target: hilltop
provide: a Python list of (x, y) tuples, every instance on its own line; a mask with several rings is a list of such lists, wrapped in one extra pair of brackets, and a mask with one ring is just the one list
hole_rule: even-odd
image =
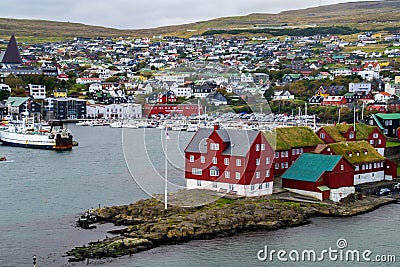
[(47, 21), (48, 20), (27, 20), (7, 18), (0, 18), (0, 30), (3, 36), (10, 36), (13, 31), (20, 38), (27, 40), (65, 39), (77, 36), (88, 37), (93, 37), (100, 36), (107, 37), (132, 36), (137, 37), (159, 35), (169, 35), (184, 36), (199, 35), (210, 30), (232, 30), (261, 29), (281, 27), (289, 28), (298, 27), (310, 27), (316, 25), (323, 27), (326, 26), (341, 26), (356, 27), (362, 30), (379, 29), (387, 27), (398, 27), (400, 20), (400, 1), (388, 0), (383, 1), (377, 1), (355, 2), (330, 5), (290, 11), (286, 11), (276, 14), (259, 14), (259, 13), (242, 16), (227, 17), (186, 24), (146, 29), (125, 30), (87, 25), (79, 23)]

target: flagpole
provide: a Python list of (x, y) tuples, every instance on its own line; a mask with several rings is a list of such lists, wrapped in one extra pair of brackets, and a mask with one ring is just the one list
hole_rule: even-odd
[(168, 129), (166, 125), (165, 147), (165, 193), (164, 191), (165, 197), (165, 201), (164, 199), (165, 206), (165, 210), (167, 210), (168, 202), (167, 204), (168, 198), (167, 194), (168, 190), (167, 188), (168, 184), (168, 179), (167, 181), (168, 175), (168, 166), (167, 151), (168, 137), (169, 139), (168, 133)]

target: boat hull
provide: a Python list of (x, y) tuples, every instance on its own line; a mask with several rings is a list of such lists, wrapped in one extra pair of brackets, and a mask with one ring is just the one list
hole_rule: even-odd
[(71, 150), (73, 146), (72, 141), (72, 137), (68, 138), (50, 139), (48, 135), (36, 135), (20, 134), (14, 133), (2, 132), (0, 137), (3, 145), (30, 148), (46, 149), (55, 150)]

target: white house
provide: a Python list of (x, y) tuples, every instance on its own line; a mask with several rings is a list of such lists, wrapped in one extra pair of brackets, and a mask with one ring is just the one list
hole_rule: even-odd
[(352, 70), (347, 68), (339, 68), (332, 70), (332, 74), (335, 76), (348, 76), (353, 74)]
[(176, 87), (171, 89), (174, 93), (176, 97), (181, 97), (190, 98), (192, 95), (192, 89), (189, 87)]
[(90, 83), (89, 89), (88, 87), (90, 93), (94, 93), (97, 92), (102, 91), (102, 87), (101, 83), (92, 83), (91, 85)]
[(380, 103), (386, 103), (390, 100), (392, 99), (392, 94), (385, 92), (379, 92), (381, 93), (377, 93), (374, 97), (375, 102)]
[(289, 92), (290, 91), (285, 90), (283, 91), (274, 91), (273, 101), (274, 100), (279, 100), (294, 99), (294, 95)]
[(371, 90), (371, 83), (349, 83), (349, 92), (352, 93), (365, 92), (365, 94), (368, 94)]
[(11, 87), (9, 85), (5, 84), (0, 84), (0, 92), (2, 90), (6, 90), (10, 92), (11, 92)]
[(45, 99), (46, 97), (46, 86), (44, 85), (39, 85), (29, 84), (28, 87), (29, 87), (30, 95), (35, 99)]

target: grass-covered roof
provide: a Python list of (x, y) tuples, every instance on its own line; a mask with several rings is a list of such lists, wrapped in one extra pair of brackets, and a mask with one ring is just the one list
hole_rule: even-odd
[(267, 140), (270, 144), (276, 151), (289, 150), (293, 148), (309, 147), (316, 146), (323, 143), (313, 131), (308, 127), (283, 127), (277, 128), (271, 132), (263, 132), (263, 133)]
[(386, 159), (380, 154), (366, 141), (356, 141), (354, 142), (342, 142), (330, 144), (328, 146), (336, 155), (340, 155), (346, 158), (350, 163), (355, 164), (370, 163), (377, 162), (381, 162)]
[[(346, 133), (347, 133), (349, 129), (354, 125), (351, 124), (339, 124), (335, 125), (329, 126), (324, 126), (322, 127), (336, 142), (345, 141), (346, 141), (346, 138), (342, 135)], [(356, 140), (359, 141), (364, 140), (368, 140), (368, 138), (372, 131), (376, 128), (378, 127), (374, 126), (371, 126), (361, 123), (357, 123), (356, 126)]]

